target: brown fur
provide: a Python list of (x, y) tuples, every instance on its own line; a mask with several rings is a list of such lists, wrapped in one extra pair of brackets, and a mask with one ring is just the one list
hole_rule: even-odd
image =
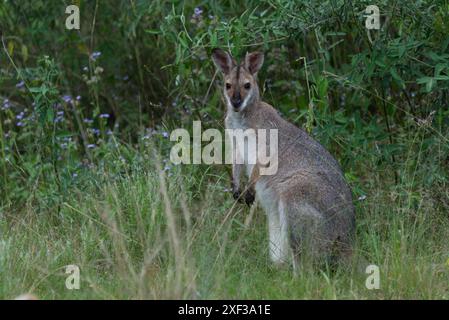
[[(213, 52), (214, 63), (223, 72), (225, 83), (231, 83), (231, 88), (224, 88), (223, 92), (228, 106), (227, 116), (225, 122), (226, 128), (237, 129), (278, 129), (278, 172), (273, 175), (260, 176), (258, 164), (252, 167), (247, 174), (250, 180), (248, 190), (254, 193), (254, 185), (257, 198), (261, 203), (268, 215), (270, 226), (285, 220), (288, 226), (289, 246), (295, 255), (310, 256), (314, 258), (324, 258), (328, 261), (344, 257), (350, 253), (355, 224), (354, 211), (351, 193), (338, 163), (324, 147), (305, 132), (282, 118), (272, 106), (261, 101), (256, 79), (257, 72), (263, 63), (263, 55), (256, 53), (247, 54), (243, 63), (239, 66), (228, 53), (218, 49)], [(238, 90), (242, 91), (242, 84), (251, 82), (251, 89), (243, 92), (247, 103), (236, 109), (230, 97)], [(233, 164), (233, 192), (240, 194), (240, 177), (243, 165)], [(271, 256), (274, 261), (286, 258), (285, 247)], [(276, 246), (285, 246), (282, 239)], [(280, 231), (282, 237), (285, 237), (284, 231)], [(278, 226), (283, 230), (284, 226)]]

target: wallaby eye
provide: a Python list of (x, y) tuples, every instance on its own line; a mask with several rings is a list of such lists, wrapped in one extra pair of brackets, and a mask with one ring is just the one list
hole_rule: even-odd
[(226, 88), (227, 90), (231, 89), (231, 84), (230, 83), (226, 83)]
[(251, 84), (249, 82), (244, 84), (244, 88), (248, 90), (249, 88), (250, 90)]

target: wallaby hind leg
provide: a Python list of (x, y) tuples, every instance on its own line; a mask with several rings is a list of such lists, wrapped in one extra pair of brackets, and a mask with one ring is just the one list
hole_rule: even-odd
[(276, 265), (280, 265), (288, 262), (289, 255), (291, 251), (289, 245), (288, 225), (287, 216), (284, 207), (283, 202), (279, 201), (278, 209), (268, 213), (269, 238), (270, 242), (270, 255), (271, 259)]
[(287, 214), (289, 219), (290, 227), (289, 239), (296, 262), (300, 260), (301, 264), (306, 263), (315, 263), (328, 255), (329, 242), (327, 238), (325, 222), (320, 212), (308, 204), (301, 204), (296, 206)]

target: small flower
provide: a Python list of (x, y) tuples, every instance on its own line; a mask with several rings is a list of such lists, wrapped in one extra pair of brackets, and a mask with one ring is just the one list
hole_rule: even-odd
[(109, 128), (106, 133), (106, 135), (112, 135), (113, 133)]
[(22, 120), (24, 116), (24, 112), (20, 112), (16, 117), (16, 119), (21, 120)]
[(2, 110), (6, 110), (10, 108), (10, 104), (9, 99), (5, 99), (3, 102)]
[(83, 121), (84, 123), (91, 124), (93, 123), (93, 120), (91, 119), (85, 118)]
[(361, 201), (365, 200), (367, 197), (366, 195), (363, 195), (359, 197), (358, 200)]
[(24, 125), (24, 123), (20, 121), (15, 124), (19, 127), (23, 127)]
[(194, 15), (196, 16), (200, 16), (203, 12), (203, 11), (200, 7), (196, 7), (194, 10)]
[(54, 123), (59, 123), (63, 121), (64, 119), (64, 117), (62, 116), (58, 116), (54, 119)]
[(77, 173), (73, 173), (72, 176), (74, 178), (78, 177), (78, 174)]
[(97, 51), (95, 52), (94, 52), (91, 54), (90, 58), (94, 61), (99, 57), (101, 56), (101, 52)]
[(64, 95), (63, 97), (62, 95), (62, 100), (66, 102), (67, 103), (71, 102), (72, 101), (72, 97), (69, 95)]
[(64, 115), (64, 111), (58, 111), (57, 114), (57, 116), (63, 116)]
[(108, 118), (111, 116), (108, 114), (100, 114), (99, 117), (102, 118)]
[(68, 145), (67, 143), (63, 143), (61, 145), (60, 143), (60, 147), (63, 149), (66, 149)]
[(162, 131), (162, 135), (164, 138), (168, 138), (169, 137), (169, 133), (164, 131), (163, 133)]
[(86, 66), (84, 66), (82, 70), (85, 72), (87, 72), (88, 71), (88, 67)]
[(79, 94), (77, 97), (76, 95), (76, 100), (79, 101), (81, 100), (81, 96)]
[(88, 143), (87, 148), (90, 149), (96, 148), (96, 145), (94, 144), (89, 144)]
[(24, 87), (25, 83), (23, 80), (21, 81), (20, 82), (16, 84), (16, 88), (20, 88), (19, 89)]
[(195, 25), (200, 26), (202, 23), (202, 19), (203, 19), (202, 15), (203, 11), (201, 8), (202, 7), (197, 7), (194, 9), (194, 13), (192, 14), (190, 22), (193, 24), (197, 24)]
[(99, 66), (95, 68), (94, 73), (97, 75), (103, 73), (104, 69), (101, 67)]

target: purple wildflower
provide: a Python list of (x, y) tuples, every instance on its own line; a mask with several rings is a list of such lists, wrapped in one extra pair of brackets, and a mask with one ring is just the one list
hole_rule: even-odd
[(196, 17), (200, 16), (203, 12), (204, 11), (200, 8), (202, 7), (196, 7), (194, 10), (194, 14)]
[(88, 144), (87, 147), (88, 149), (92, 149), (96, 147), (96, 145), (94, 144)]
[(62, 100), (66, 102), (67, 103), (71, 102), (72, 101), (72, 97), (69, 95), (64, 95), (62, 98)]
[(101, 52), (97, 51), (95, 52), (93, 52), (90, 57), (94, 62), (101, 54)]
[(24, 116), (24, 112), (20, 112), (16, 117), (16, 119), (21, 120), (22, 120)]
[(111, 116), (108, 114), (100, 114), (99, 117), (102, 118), (108, 118)]
[(2, 110), (6, 110), (10, 108), (10, 106), (9, 99), (5, 99), (3, 103)]
[(93, 123), (93, 120), (91, 119), (86, 118), (82, 121), (85, 123), (89, 124)]
[(169, 133), (164, 131), (163, 133), (162, 131), (162, 135), (164, 138), (168, 138), (169, 137)]
[(64, 119), (64, 117), (62, 116), (57, 116), (54, 120), (55, 123), (59, 123), (63, 121)]
[(76, 100), (79, 101), (81, 100), (81, 96), (79, 94), (77, 97), (76, 95)]
[(19, 127), (23, 127), (24, 125), (24, 123), (20, 121), (15, 124)]
[(25, 83), (23, 80), (21, 81), (20, 82), (16, 84), (16, 88), (20, 88), (19, 89), (24, 87)]

